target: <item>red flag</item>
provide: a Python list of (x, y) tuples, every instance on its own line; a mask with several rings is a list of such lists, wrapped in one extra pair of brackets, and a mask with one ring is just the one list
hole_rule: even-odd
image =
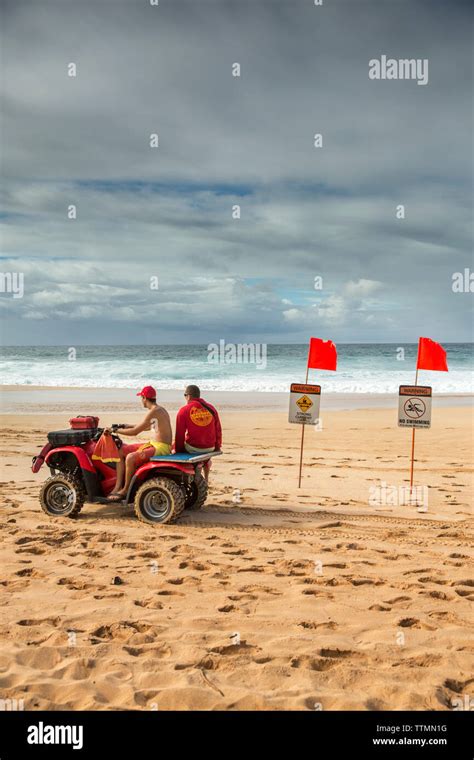
[(336, 371), (337, 359), (337, 352), (335, 344), (329, 340), (325, 341), (318, 338), (311, 337), (310, 340), (308, 358), (308, 368), (332, 370)]
[(112, 436), (104, 432), (99, 439), (95, 447), (92, 457), (93, 460), (99, 460), (106, 463), (113, 462), (119, 463), (120, 459), (119, 451), (116, 444)]
[(417, 369), (433, 370), (438, 371), (448, 371), (446, 352), (440, 344), (428, 338), (420, 337), (419, 340), (417, 365)]

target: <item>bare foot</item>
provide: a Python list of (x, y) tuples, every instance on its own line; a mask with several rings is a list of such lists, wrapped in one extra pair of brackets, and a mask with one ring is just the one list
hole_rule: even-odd
[(112, 493), (108, 495), (107, 499), (113, 502), (117, 502), (121, 501), (125, 498), (125, 494), (120, 492), (115, 492), (117, 493)]

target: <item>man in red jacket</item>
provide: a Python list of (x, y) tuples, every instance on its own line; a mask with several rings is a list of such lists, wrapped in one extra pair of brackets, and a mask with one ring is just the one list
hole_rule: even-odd
[[(216, 450), (220, 450), (222, 442), (222, 432), (220, 420), (217, 410), (200, 396), (200, 389), (195, 385), (188, 385), (184, 393), (187, 403), (178, 412), (176, 420), (175, 452), (202, 453), (209, 453)], [(210, 460), (204, 469), (204, 474), (207, 481), (210, 464)]]

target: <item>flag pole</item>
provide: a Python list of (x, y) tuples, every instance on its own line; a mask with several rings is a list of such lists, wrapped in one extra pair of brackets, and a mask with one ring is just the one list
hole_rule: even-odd
[[(299, 475), (298, 488), (302, 487), (301, 486), (302, 473), (303, 453), (304, 439), (305, 423), (302, 423), (302, 428), (301, 441), (300, 450), (299, 471)], [(307, 384), (308, 380), (309, 367), (307, 367), (305, 383)]]
[[(410, 479), (410, 494), (413, 487), (414, 469), (414, 463), (415, 441), (415, 426), (412, 429), (412, 437), (411, 456)], [(418, 346), (417, 362), (415, 382), (415, 387), (417, 386), (418, 378), (418, 368), (419, 360), (420, 344), (420, 340)]]

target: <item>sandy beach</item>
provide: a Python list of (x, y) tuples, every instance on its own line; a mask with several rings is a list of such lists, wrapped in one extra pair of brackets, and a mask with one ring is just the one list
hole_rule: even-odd
[[(307, 430), (302, 488), (297, 488), (300, 426), (287, 424), (287, 399), (280, 393), (244, 399), (232, 394), (208, 395), (221, 411), (225, 454), (213, 465), (208, 503), (201, 513), (185, 514), (176, 525), (153, 527), (137, 522), (131, 507), (87, 504), (77, 519), (50, 519), (39, 509), (38, 492), (48, 470), (32, 475), (31, 458), (43, 446), (48, 431), (66, 427), (73, 413), (98, 414), (102, 424), (136, 421), (142, 414), (131, 394), (113, 392), (3, 389), (2, 480), (2, 562), (0, 698), (23, 700), (24, 709), (165, 710), (171, 709), (420, 710), (457, 710), (473, 690), (472, 627), (473, 576), (472, 571), (472, 409), (467, 398), (435, 400), (432, 429), (417, 434), (415, 483), (429, 487), (428, 512), (419, 512), (414, 506), (369, 504), (370, 489), (381, 483), (406, 486), (409, 472), (410, 432), (397, 428), (394, 399), (333, 400), (322, 406), (323, 430)], [(173, 417), (183, 393), (169, 393), (165, 402)]]

